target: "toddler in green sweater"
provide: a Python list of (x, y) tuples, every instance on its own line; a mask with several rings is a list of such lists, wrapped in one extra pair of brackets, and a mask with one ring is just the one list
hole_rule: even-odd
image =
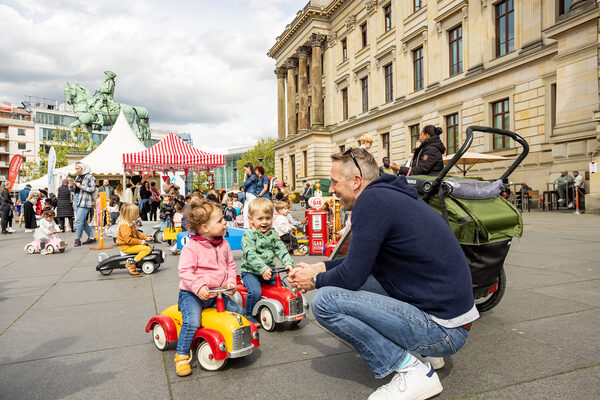
[(245, 315), (247, 319), (259, 326), (252, 314), (253, 308), (261, 297), (261, 283), (275, 284), (272, 274), (272, 270), (275, 266), (274, 255), (280, 260), (287, 270), (291, 270), (294, 264), (284, 244), (279, 238), (272, 226), (274, 207), (272, 202), (265, 198), (257, 198), (250, 203), (248, 211), (249, 215), (250, 228), (246, 230), (242, 239), (242, 252), (241, 275), (244, 284), (248, 291), (245, 308)]

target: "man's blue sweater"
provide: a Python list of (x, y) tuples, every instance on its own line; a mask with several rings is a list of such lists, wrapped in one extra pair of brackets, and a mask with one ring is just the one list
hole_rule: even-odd
[(334, 286), (358, 291), (371, 273), (391, 297), (410, 304), (427, 313), (441, 319), (452, 319), (468, 312), (474, 305), (471, 276), (466, 259), (457, 240), (443, 218), (417, 196), (417, 191), (408, 185), (404, 176), (397, 177), (384, 173), (379, 179), (369, 184), (359, 196), (352, 211), (352, 237), (347, 255), (339, 259), (325, 262), (327, 271), (317, 276), (317, 287)]

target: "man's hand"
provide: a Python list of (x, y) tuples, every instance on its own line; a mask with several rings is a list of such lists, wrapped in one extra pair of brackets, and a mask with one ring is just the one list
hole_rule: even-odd
[(271, 268), (267, 268), (262, 274), (263, 279), (267, 280), (267, 281), (271, 279), (272, 275), (272, 271)]
[(148, 242), (149, 242), (153, 241), (153, 237), (146, 237), (145, 241)]
[(210, 295), (209, 291), (208, 286), (205, 285), (201, 287), (198, 292), (197, 295), (201, 300), (206, 300), (208, 299)]
[(395, 171), (399, 171), (400, 170), (400, 166), (396, 163), (395, 162), (391, 163), (390, 167)]
[(312, 282), (312, 277), (318, 273), (317, 264), (310, 265), (305, 263), (298, 263), (296, 268), (293, 269), (289, 274), (289, 283), (294, 287), (300, 290), (304, 293), (315, 288)]
[(227, 292), (230, 295), (234, 295), (236, 291), (236, 285), (233, 283), (228, 283), (226, 286), (226, 288), (230, 288), (233, 289)]

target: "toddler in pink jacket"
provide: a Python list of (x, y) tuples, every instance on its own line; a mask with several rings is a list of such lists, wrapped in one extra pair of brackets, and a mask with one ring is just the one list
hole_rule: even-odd
[[(180, 278), (178, 303), (182, 316), (182, 325), (178, 340), (177, 349), (174, 361), (177, 376), (187, 376), (192, 372), (190, 363), (191, 359), (190, 350), (196, 331), (201, 325), (202, 310), (206, 308), (214, 308), (216, 304), (216, 294), (209, 293), (209, 289), (224, 288), (231, 288), (230, 294), (234, 294), (236, 286), (236, 267), (231, 249), (227, 241), (223, 237), (227, 226), (220, 205), (210, 201), (202, 199), (192, 201), (186, 209), (185, 214), (188, 230), (195, 233), (181, 251), (178, 268)], [(223, 297), (226, 310), (243, 314), (241, 306), (228, 296)]]

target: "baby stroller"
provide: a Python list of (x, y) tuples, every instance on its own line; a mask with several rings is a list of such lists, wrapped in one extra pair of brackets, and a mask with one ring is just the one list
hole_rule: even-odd
[[(504, 185), (510, 175), (525, 158), (529, 151), (528, 143), (519, 135), (511, 131), (479, 126), (471, 126), (466, 129), (466, 140), (460, 149), (437, 176), (409, 176), (406, 181), (418, 190), (420, 196), (436, 211), (442, 215), (451, 228), (460, 243), (471, 270), (473, 289), (477, 307), (480, 312), (488, 311), (495, 307), (503, 297), (506, 287), (506, 278), (503, 266), (513, 237), (521, 237), (523, 232), (522, 216), (516, 207), (503, 197)], [(506, 136), (510, 137), (523, 147), (521, 154), (497, 180), (487, 181), (474, 179), (447, 177), (448, 172), (468, 149), (473, 141), (473, 131)]]

